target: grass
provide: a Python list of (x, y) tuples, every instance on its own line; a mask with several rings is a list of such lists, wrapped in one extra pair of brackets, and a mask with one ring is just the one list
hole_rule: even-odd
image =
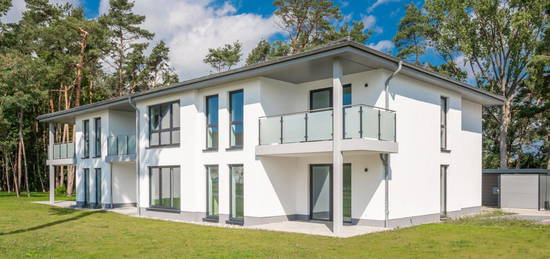
[(238, 258), (277, 257), (342, 257), (346, 258), (369, 257), (400, 257), (415, 258), (438, 257), (459, 257), (490, 258), (494, 257), (523, 258), (548, 258), (550, 254), (550, 227), (521, 221), (505, 221), (488, 219), (487, 215), (460, 220), (455, 220), (442, 224), (431, 224), (344, 239), (275, 232), (211, 227), (131, 217), (103, 211), (84, 211), (65, 209), (30, 203), (30, 201), (47, 200), (47, 194), (33, 193), (31, 198), (16, 198), (9, 194), (0, 193), (0, 257), (10, 258), (33, 257), (77, 257), (92, 258), (115, 257), (211, 257)]

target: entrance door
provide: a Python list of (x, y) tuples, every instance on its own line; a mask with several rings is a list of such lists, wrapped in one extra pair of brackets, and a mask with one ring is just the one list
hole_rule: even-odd
[(332, 220), (332, 165), (310, 165), (310, 215), (311, 219), (316, 220)]
[(446, 165), (442, 165), (440, 171), (440, 216), (443, 218), (447, 217), (447, 167)]
[(89, 177), (89, 169), (87, 168), (85, 168), (83, 174), (83, 178), (84, 196), (84, 207), (88, 207), (90, 203), (90, 194)]

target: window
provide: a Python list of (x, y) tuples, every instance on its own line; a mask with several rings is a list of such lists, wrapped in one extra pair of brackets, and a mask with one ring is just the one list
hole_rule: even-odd
[(218, 95), (214, 95), (206, 97), (206, 101), (207, 133), (207, 138), (206, 149), (218, 149)]
[(207, 174), (207, 218), (219, 218), (219, 180), (218, 165), (212, 165), (210, 166), (206, 166)]
[(149, 107), (150, 125), (149, 146), (152, 147), (175, 145), (179, 145), (180, 141), (180, 115), (179, 102), (172, 102), (151, 106)]
[(90, 179), (89, 172), (89, 168), (84, 168), (83, 170), (83, 174), (82, 179), (83, 177), (84, 198), (84, 207), (85, 207), (89, 206), (90, 202), (90, 182), (89, 184)]
[(343, 106), (348, 106), (352, 104), (352, 89), (351, 84), (347, 84), (343, 86)]
[(448, 103), (448, 99), (445, 97), (441, 97), (441, 108), (440, 117), (441, 115), (440, 122), (440, 136), (441, 150), (447, 150), (447, 117)]
[[(328, 88), (318, 89), (310, 91), (310, 110), (328, 108), (333, 106), (333, 91), (332, 86)], [(352, 91), (351, 84), (343, 85), (343, 106), (347, 106), (352, 104)]]
[(83, 158), (89, 158), (90, 152), (89, 153), (90, 142), (89, 135), (90, 131), (89, 124), (89, 120), (84, 120), (83, 123), (83, 139), (84, 143), (83, 152)]
[(96, 157), (100, 157), (101, 155), (101, 118), (95, 118), (94, 121), (94, 156)]
[(230, 147), (243, 147), (243, 135), (244, 131), (243, 126), (243, 111), (244, 105), (243, 94), (243, 90), (239, 90), (229, 93), (230, 99)]
[(101, 172), (101, 168), (95, 168), (95, 197), (96, 205), (97, 207), (101, 207), (102, 195), (102, 180), (101, 182), (102, 177)]
[(448, 165), (441, 165), (440, 168), (440, 216), (444, 219), (447, 215), (447, 173)]
[(244, 184), (243, 165), (231, 165), (230, 168), (230, 221), (239, 222), (244, 222)]
[(180, 167), (150, 167), (150, 207), (154, 208), (169, 209), (177, 210), (180, 209)]

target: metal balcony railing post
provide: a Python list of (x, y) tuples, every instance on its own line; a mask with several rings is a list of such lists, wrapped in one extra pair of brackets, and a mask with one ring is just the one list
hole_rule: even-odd
[(306, 143), (308, 140), (308, 114), (307, 111), (304, 115), (305, 125), (305, 134), (304, 139)]
[(360, 138), (363, 138), (363, 116), (362, 118), (363, 110), (363, 106), (360, 106), (359, 111), (359, 120), (360, 126), (359, 128)]
[(283, 144), (283, 116), (280, 116), (280, 144)]
[(378, 140), (381, 140), (381, 112), (382, 111), (378, 110)]

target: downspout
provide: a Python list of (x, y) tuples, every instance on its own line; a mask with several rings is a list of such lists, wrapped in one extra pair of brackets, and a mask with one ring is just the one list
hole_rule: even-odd
[[(385, 228), (389, 227), (389, 179), (390, 171), (389, 173), (390, 161), (390, 154), (380, 154), (380, 158), (384, 166), (384, 173), (385, 195), (385, 199), (384, 226)], [(385, 92), (385, 104), (384, 106), (386, 110), (389, 110), (389, 84), (392, 79), (401, 71), (402, 67), (403, 61), (399, 60), (397, 69), (386, 79), (384, 88)]]
[(135, 127), (136, 129), (136, 188), (136, 203), (138, 212), (138, 216), (141, 216), (140, 201), (140, 165), (141, 167), (140, 160), (140, 137), (139, 139), (140, 133), (139, 123), (140, 121), (140, 114), (139, 110), (135, 104), (132, 100), (132, 96), (130, 96), (128, 100), (129, 100), (129, 103), (135, 111), (136, 113), (136, 123)]

